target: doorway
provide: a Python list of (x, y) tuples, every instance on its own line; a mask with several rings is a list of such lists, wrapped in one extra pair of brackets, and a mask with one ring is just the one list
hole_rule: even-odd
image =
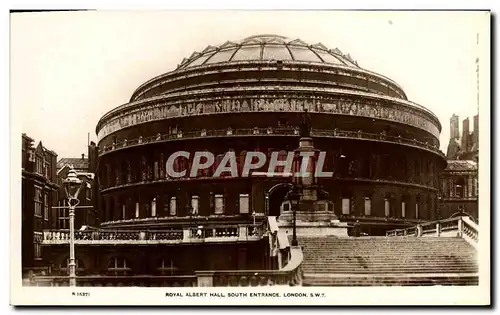
[(269, 216), (273, 216), (278, 217), (281, 213), (281, 206), (288, 192), (293, 186), (289, 183), (280, 183), (270, 188), (266, 194), (269, 203), (268, 214)]

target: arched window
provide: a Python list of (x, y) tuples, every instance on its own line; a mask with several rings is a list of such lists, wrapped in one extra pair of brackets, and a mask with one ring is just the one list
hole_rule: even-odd
[(249, 194), (239, 194), (239, 212), (242, 213), (249, 213)]
[(127, 161), (122, 161), (121, 166), (121, 183), (123, 183), (124, 184), (129, 182), (128, 179), (128, 172)]
[(390, 217), (391, 215), (391, 204), (390, 199), (388, 196), (384, 198), (384, 213), (386, 217)]
[(214, 209), (215, 214), (224, 214), (224, 206), (225, 208), (224, 199), (225, 199), (223, 194), (215, 194), (215, 211)]
[(126, 166), (127, 170), (126, 168), (126, 173), (127, 179), (126, 177), (127, 183), (133, 182), (132, 181), (132, 174), (131, 165), (130, 161), (127, 161)]
[(154, 162), (153, 173), (153, 179), (156, 180), (160, 178), (159, 173), (159, 165), (158, 161), (156, 161)]
[(141, 177), (140, 176), (141, 181), (146, 181), (148, 176), (148, 167), (146, 157), (142, 156), (141, 159), (141, 163), (140, 167)]
[(156, 217), (156, 198), (153, 198), (152, 202), (151, 200), (151, 215), (152, 217)]
[(466, 185), (465, 181), (463, 177), (461, 177), (455, 180), (455, 197), (458, 198), (464, 198), (465, 196), (465, 189)]
[(160, 178), (165, 178), (165, 164), (164, 157), (163, 153), (160, 154), (159, 169), (159, 174)]
[(199, 196), (197, 195), (192, 195), (191, 198), (191, 214), (194, 215), (198, 215), (199, 209)]
[(346, 155), (341, 153), (338, 158), (338, 172), (335, 173), (337, 173), (341, 176), (339, 177), (345, 177), (349, 176), (351, 170), (352, 162), (350, 158)]
[(370, 196), (366, 196), (364, 199), (364, 212), (365, 216), (370, 216), (371, 214), (371, 208), (372, 202)]
[(176, 197), (174, 196), (170, 198), (170, 202), (169, 211), (170, 216), (175, 216), (176, 214)]
[(342, 214), (345, 215), (349, 215), (351, 212), (351, 197), (346, 195), (342, 197)]

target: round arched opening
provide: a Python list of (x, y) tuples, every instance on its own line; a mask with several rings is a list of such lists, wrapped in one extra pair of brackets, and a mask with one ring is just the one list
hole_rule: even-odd
[(280, 183), (270, 188), (266, 195), (268, 198), (269, 205), (268, 214), (270, 216), (274, 216), (278, 217), (281, 213), (281, 206), (283, 202), (288, 191), (292, 188), (292, 184), (288, 183)]
[(475, 218), (470, 214), (462, 210), (456, 212), (449, 217), (452, 218), (457, 217), (461, 217), (465, 216), (470, 218), (473, 222), (477, 224), (477, 222)]

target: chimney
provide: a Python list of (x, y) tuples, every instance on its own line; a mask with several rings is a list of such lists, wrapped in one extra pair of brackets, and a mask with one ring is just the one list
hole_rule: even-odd
[(450, 119), (450, 138), (453, 139), (459, 139), (459, 117), (455, 114), (454, 113)]
[(469, 139), (470, 135), (469, 124), (469, 118), (467, 118), (463, 120), (462, 140), (461, 146), (462, 150), (464, 153), (469, 151), (469, 143), (470, 143)]

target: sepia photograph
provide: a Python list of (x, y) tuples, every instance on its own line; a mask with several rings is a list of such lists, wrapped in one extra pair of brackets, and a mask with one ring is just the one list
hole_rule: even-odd
[(205, 303), (264, 304), (338, 304), (377, 303), (410, 304), (415, 295), (432, 304), (490, 304), (490, 11), (94, 11), (10, 12), (10, 82), (12, 186), (11, 203), (11, 303), (19, 305), (66, 304), (145, 304), (159, 305)]

